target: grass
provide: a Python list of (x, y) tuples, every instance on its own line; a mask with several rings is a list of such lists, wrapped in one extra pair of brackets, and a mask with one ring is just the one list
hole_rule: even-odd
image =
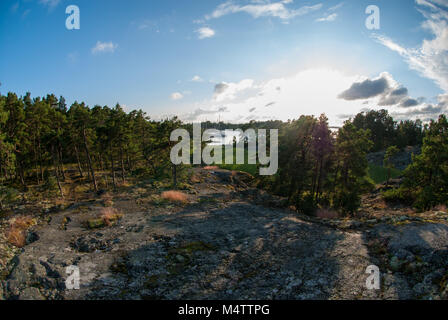
[[(246, 172), (254, 176), (256, 176), (258, 173), (257, 165), (253, 164), (248, 164), (248, 151), (246, 147), (244, 150), (244, 155), (245, 159), (244, 164), (236, 164), (236, 145), (234, 148), (234, 156), (233, 163), (235, 164), (222, 164), (218, 166), (222, 169)], [(223, 155), (225, 154), (225, 150), (223, 146)]]
[(188, 196), (184, 193), (177, 191), (166, 191), (161, 194), (162, 199), (167, 200), (172, 202), (176, 202), (187, 203), (188, 201)]
[[(377, 184), (383, 183), (387, 181), (388, 169), (381, 166), (380, 166), (369, 164), (368, 171), (369, 177)], [(391, 169), (391, 179), (399, 177), (402, 173), (403, 172), (397, 169)]]
[(114, 208), (110, 207), (106, 207), (101, 209), (99, 218), (90, 219), (84, 222), (85, 226), (89, 229), (96, 229), (105, 227), (109, 227), (114, 225), (120, 220), (123, 218), (123, 214), (118, 210)]

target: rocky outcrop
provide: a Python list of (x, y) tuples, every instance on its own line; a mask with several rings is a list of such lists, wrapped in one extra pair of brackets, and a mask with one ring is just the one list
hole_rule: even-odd
[[(413, 147), (409, 146), (400, 151), (392, 160), (393, 165), (396, 169), (403, 170), (412, 163), (412, 155), (419, 155), (421, 152), (421, 147), (417, 146)], [(379, 152), (371, 153), (367, 155), (367, 159), (369, 163), (375, 165), (379, 166), (383, 166), (384, 161), (385, 151), (381, 151)]]
[[(409, 216), (386, 217), (367, 219), (342, 219), (327, 220), (304, 216), (281, 206), (283, 199), (235, 183), (232, 173), (217, 173), (196, 169), (200, 180), (190, 192), (189, 203), (144, 202), (138, 191), (115, 195), (114, 204), (125, 215), (116, 224), (93, 230), (87, 229), (83, 221), (102, 208), (100, 201), (88, 204), (86, 208), (71, 207), (51, 217), (34, 228), (35, 238), (14, 260), (12, 271), (7, 278), (0, 282), (0, 295), (7, 299), (200, 299), (447, 299), (448, 213), (441, 211), (428, 219)], [(366, 268), (371, 265), (379, 266), (382, 281), (380, 291), (366, 288)], [(78, 266), (80, 273), (80, 290), (66, 289), (67, 266)]]

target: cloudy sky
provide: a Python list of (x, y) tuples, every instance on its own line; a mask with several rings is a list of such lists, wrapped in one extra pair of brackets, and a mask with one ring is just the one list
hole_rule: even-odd
[[(185, 121), (218, 120), (241, 122), (253, 120), (298, 118), (302, 114), (326, 114), (334, 126), (362, 110), (386, 108), (398, 119), (429, 119), (448, 111), (448, 0), (340, 0), (318, 1), (290, 0), (151, 0), (116, 1), (102, 0), (1, 0), (0, 5), (0, 92), (14, 91), (22, 95), (29, 91), (35, 96), (50, 93), (64, 96), (69, 103), (77, 99), (92, 105), (114, 105), (118, 102), (128, 110), (141, 108), (154, 118), (178, 115)], [(80, 30), (66, 30), (66, 6), (73, 4), (80, 8)], [(366, 26), (366, 7), (376, 4), (380, 10), (380, 30), (369, 30)]]

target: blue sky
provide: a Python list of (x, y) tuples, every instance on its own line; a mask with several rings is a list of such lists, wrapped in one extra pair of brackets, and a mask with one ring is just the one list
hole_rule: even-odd
[[(339, 124), (345, 119), (365, 108), (386, 108), (399, 119), (416, 118), (428, 119), (448, 110), (448, 0), (379, 0), (375, 1), (351, 0), (310, 1), (296, 0), (236, 0), (232, 1), (198, 0), (185, 1), (177, 0), (122, 0), (1, 0), (0, 5), (0, 70), (1, 92), (13, 91), (21, 95), (29, 91), (35, 96), (51, 93), (64, 96), (68, 102), (83, 101), (92, 106), (96, 104), (113, 106), (118, 102), (128, 110), (141, 108), (154, 118), (177, 114), (186, 121), (209, 120), (247, 121), (252, 120), (297, 118), (302, 114), (328, 114), (331, 124)], [(380, 10), (380, 30), (370, 30), (365, 27), (366, 7), (374, 3)], [(67, 30), (65, 26), (67, 5), (77, 5), (80, 10), (80, 30)]]

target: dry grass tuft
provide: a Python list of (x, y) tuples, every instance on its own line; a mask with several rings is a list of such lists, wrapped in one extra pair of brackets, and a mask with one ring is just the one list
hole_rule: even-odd
[(26, 244), (26, 240), (27, 230), (32, 226), (36, 224), (36, 220), (29, 216), (24, 216), (13, 219), (10, 223), (10, 227), (7, 233), (7, 238), (8, 242), (17, 247), (20, 248), (24, 247)]
[(100, 216), (99, 218), (95, 218), (84, 221), (83, 224), (86, 228), (91, 229), (96, 229), (105, 227), (109, 227), (114, 225), (123, 217), (123, 213), (117, 209), (110, 207), (105, 207), (107, 208), (102, 208), (100, 211)]
[(335, 219), (339, 218), (339, 213), (333, 210), (327, 209), (318, 209), (316, 213), (316, 217), (324, 219)]
[(100, 218), (101, 218), (106, 226), (111, 226), (123, 217), (123, 215), (118, 209), (110, 207), (106, 207), (108, 208), (102, 208), (100, 212), (101, 216)]
[(101, 196), (101, 198), (105, 207), (112, 207), (114, 203), (113, 201), (113, 197), (108, 191)]
[(188, 196), (184, 193), (177, 191), (166, 191), (162, 193), (161, 197), (166, 200), (174, 202), (178, 202), (187, 203), (188, 201)]
[(433, 210), (435, 211), (448, 212), (447, 207), (448, 206), (441, 204), (443, 205), (439, 205), (435, 207), (434, 208)]
[(207, 170), (215, 170), (220, 169), (216, 166), (206, 166), (202, 169)]
[(200, 183), (201, 181), (200, 177), (197, 176), (199, 175), (193, 174), (190, 179), (191, 183)]

